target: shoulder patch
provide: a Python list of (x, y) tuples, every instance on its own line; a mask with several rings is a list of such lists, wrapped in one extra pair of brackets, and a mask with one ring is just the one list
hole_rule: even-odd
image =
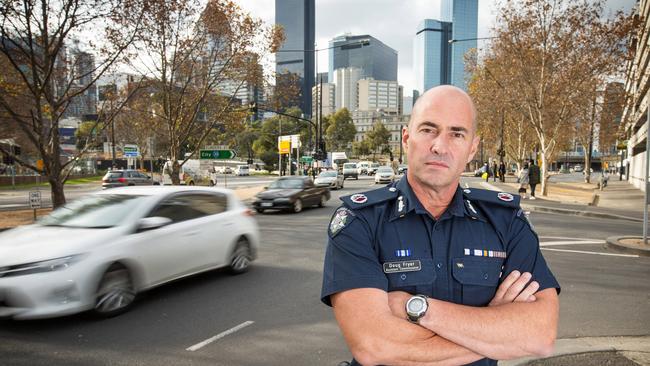
[(345, 207), (341, 207), (336, 211), (331, 220), (328, 231), (330, 236), (333, 237), (337, 234), (354, 219), (356, 215), (349, 209)]
[(479, 201), (496, 204), (502, 206), (513, 208), (519, 208), (520, 202), (520, 196), (512, 194), (505, 192), (500, 192), (482, 189), (474, 189), (474, 188), (470, 190), (466, 188), (463, 192), (465, 197), (474, 201)]
[(354, 194), (350, 196), (341, 197), (341, 199), (347, 208), (354, 210), (370, 206), (396, 198), (398, 194), (397, 190), (391, 190), (389, 186), (366, 192)]

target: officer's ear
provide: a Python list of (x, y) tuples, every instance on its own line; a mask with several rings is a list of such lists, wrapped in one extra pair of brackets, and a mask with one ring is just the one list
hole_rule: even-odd
[(409, 129), (409, 125), (406, 125), (408, 126), (402, 128), (402, 138), (401, 142), (403, 147), (405, 151), (408, 151), (408, 140), (410, 136)]
[(472, 144), (469, 156), (468, 157), (466, 163), (468, 163), (472, 161), (478, 149), (480, 138), (479, 136), (475, 134), (474, 138), (473, 136)]

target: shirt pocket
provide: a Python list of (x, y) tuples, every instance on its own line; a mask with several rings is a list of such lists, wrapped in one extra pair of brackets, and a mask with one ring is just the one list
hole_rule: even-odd
[(461, 257), (459, 258), (454, 258), (452, 270), (454, 279), (460, 284), (461, 296), (460, 303), (465, 305), (474, 306), (485, 306), (491, 301), (495, 294), (498, 286), (503, 264), (503, 259), (495, 258), (473, 257)]
[(435, 280), (436, 276), (432, 259), (413, 259), (420, 261), (421, 267), (419, 271), (400, 272), (390, 273), (386, 274), (388, 281), (388, 291), (404, 291), (413, 294), (420, 293), (429, 296)]

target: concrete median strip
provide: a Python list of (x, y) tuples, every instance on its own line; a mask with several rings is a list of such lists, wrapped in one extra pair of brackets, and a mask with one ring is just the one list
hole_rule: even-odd
[(240, 324), (230, 329), (216, 335), (203, 341), (192, 346), (187, 348), (186, 351), (190, 351), (192, 352), (202, 348), (209, 344), (234, 333), (244, 328), (254, 324), (254, 321), (247, 321)]

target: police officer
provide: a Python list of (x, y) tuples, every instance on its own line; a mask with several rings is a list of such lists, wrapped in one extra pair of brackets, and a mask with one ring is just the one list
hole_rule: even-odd
[(559, 285), (549, 269), (540, 251), (537, 236), (519, 205), (519, 197), (508, 193), (460, 188), (460, 175), (477, 150), (479, 139), (476, 135), (476, 113), (470, 96), (454, 86), (441, 86), (429, 90), (419, 98), (413, 109), (409, 126), (403, 130), (402, 141), (408, 157), (408, 173), (399, 181), (384, 188), (343, 198), (343, 205), (335, 211), (328, 229), (329, 241), (326, 254), (321, 300), (331, 306), (354, 359), (351, 364), (375, 365), (428, 364), (439, 362), (450, 364), (495, 365), (497, 360), (551, 354), (557, 331)]

